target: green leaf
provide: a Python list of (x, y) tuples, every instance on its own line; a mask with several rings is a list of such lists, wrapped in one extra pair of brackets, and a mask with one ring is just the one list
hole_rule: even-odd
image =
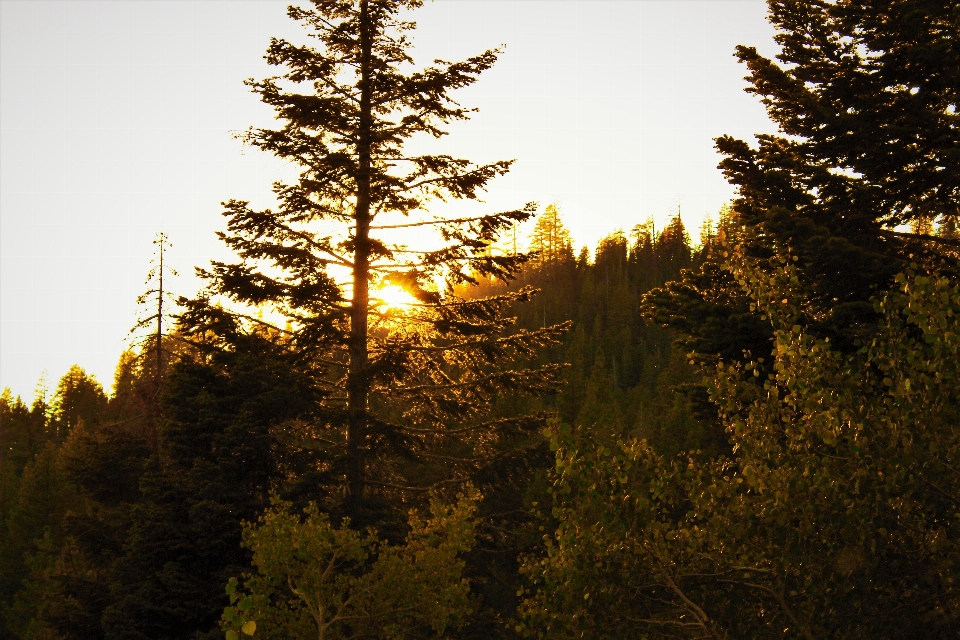
[(237, 632), (233, 630), (229, 630), (227, 631), (226, 632), (226, 640), (238, 640), (239, 636)]

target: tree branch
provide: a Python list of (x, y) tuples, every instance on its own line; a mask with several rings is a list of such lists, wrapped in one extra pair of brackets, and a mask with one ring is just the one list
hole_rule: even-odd
[[(473, 217), (444, 219), (442, 220), (424, 221), (393, 225), (371, 225), (369, 229), (386, 229), (405, 228), (430, 225), (437, 225), (463, 223), (477, 221), (493, 217), (490, 215)], [(491, 214), (494, 216), (498, 214)]]
[(752, 583), (733, 580), (718, 580), (717, 582), (722, 583), (740, 585), (759, 590), (769, 594), (775, 598), (786, 615), (797, 628), (806, 640), (814, 640), (812, 635), (806, 626), (802, 625), (793, 613), (783, 597), (782, 593), (763, 585)]
[(879, 231), (880, 235), (886, 237), (905, 238), (923, 241), (929, 241), (956, 247), (960, 247), (960, 239), (946, 238), (924, 234), (921, 234), (883, 229)]

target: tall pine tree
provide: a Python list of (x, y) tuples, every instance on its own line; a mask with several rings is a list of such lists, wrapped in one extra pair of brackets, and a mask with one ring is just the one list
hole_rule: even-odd
[[(241, 260), (232, 264), (217, 262), (200, 274), (209, 282), (205, 296), (188, 302), (183, 324), (198, 340), (266, 325), (283, 337), (283, 344), (321, 372), (321, 408), (309, 446), (323, 451), (316, 471), (332, 510), (351, 515), (357, 525), (377, 522), (384, 508), (436, 486), (454, 485), (514, 455), (544, 416), (497, 416), (490, 401), (499, 393), (545, 393), (554, 388), (557, 366), (547, 365), (534, 370), (510, 364), (555, 341), (562, 327), (517, 331), (503, 313), (507, 305), (530, 296), (530, 290), (479, 299), (464, 299), (455, 289), (483, 277), (512, 278), (526, 260), (526, 255), (494, 256), (488, 249), (501, 233), (534, 214), (533, 204), (516, 211), (454, 219), (423, 219), (430, 199), (476, 199), (490, 179), (508, 172), (511, 160), (479, 165), (449, 155), (412, 153), (404, 146), (413, 136), (442, 137), (444, 124), (468, 118), (470, 111), (453, 100), (451, 91), (471, 85), (497, 58), (496, 49), (456, 63), (440, 61), (418, 70), (410, 57), (412, 23), (402, 16), (420, 0), (315, 0), (310, 8), (289, 7), (288, 15), (308, 28), (318, 47), (272, 38), (265, 60), (283, 69), (282, 75), (247, 83), (283, 122), (278, 129), (250, 128), (244, 141), (300, 168), (295, 184), (274, 183), (278, 209), (255, 210), (245, 201), (226, 202), (227, 231), (220, 236)], [(390, 307), (383, 291), (400, 286), (412, 296), (410, 304)], [(425, 245), (411, 249), (390, 234), (414, 228)]]

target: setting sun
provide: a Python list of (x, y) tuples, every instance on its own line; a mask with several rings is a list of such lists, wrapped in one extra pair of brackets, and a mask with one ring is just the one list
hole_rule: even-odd
[(397, 285), (386, 285), (371, 292), (371, 298), (377, 305), (382, 312), (389, 310), (403, 310), (418, 301), (408, 291)]

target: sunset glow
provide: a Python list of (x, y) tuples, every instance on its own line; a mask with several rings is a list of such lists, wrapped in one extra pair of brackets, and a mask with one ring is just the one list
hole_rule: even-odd
[(407, 309), (418, 301), (407, 291), (398, 285), (386, 285), (371, 292), (371, 299), (377, 306), (382, 313), (390, 310), (403, 311)]

